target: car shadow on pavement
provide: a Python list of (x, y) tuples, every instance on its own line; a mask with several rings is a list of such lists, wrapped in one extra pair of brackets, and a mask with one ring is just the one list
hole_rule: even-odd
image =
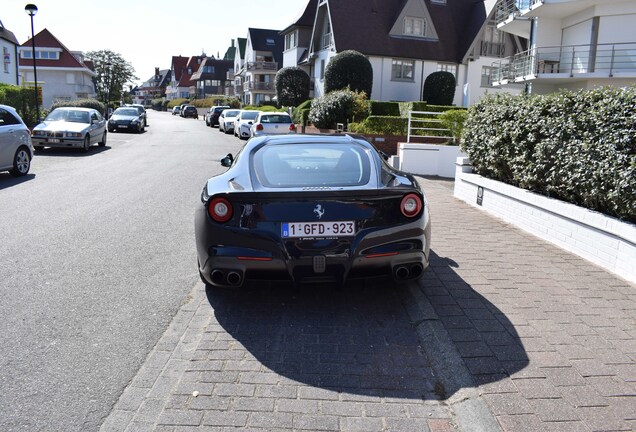
[[(446, 399), (470, 381), (453, 379), (453, 370), (437, 371), (448, 366), (445, 362), (450, 347), (460, 354), (466, 365), (458, 364), (476, 374), (479, 380), (497, 380), (526, 366), (528, 361), (512, 325), (498, 309), (473, 290), (454, 272), (445, 259), (433, 256), (432, 269), (416, 289), (423, 289), (431, 299), (427, 308), (434, 307), (439, 317), (433, 317), (442, 333), (436, 336), (447, 344), (437, 351), (438, 346), (427, 346), (422, 342), (420, 329), (423, 323), (415, 321), (407, 310), (414, 300), (407, 287), (395, 288), (390, 281), (350, 283), (341, 291), (330, 285), (309, 285), (296, 289), (284, 284), (253, 284), (240, 290), (223, 290), (208, 287), (206, 293), (216, 319), (224, 331), (237, 343), (224, 353), (225, 358), (254, 367), (259, 364), (276, 373), (279, 378), (278, 384), (297, 382), (316, 388), (359, 395), (424, 400)], [(227, 335), (220, 337), (209, 335), (208, 348), (215, 352), (228, 349)]]
[(428, 301), (432, 311), (428, 332), (435, 331), (435, 339), (446, 358), (435, 357), (432, 362), (435, 370), (442, 378), (445, 386), (442, 393), (448, 398), (464, 387), (471, 387), (496, 383), (526, 368), (529, 364), (529, 359), (515, 326), (501, 310), (481, 294), (458, 274), (461, 265), (450, 258), (439, 256), (431, 250), (429, 267), (418, 285), (418, 289)]
[(15, 177), (8, 173), (0, 173), (0, 190), (14, 186), (34, 179), (37, 175), (30, 173), (24, 176), (19, 177)]
[(84, 152), (83, 149), (77, 148), (46, 148), (41, 150), (37, 150), (34, 157), (36, 158), (42, 156), (65, 157), (83, 157), (92, 156), (112, 149), (107, 145), (102, 147), (98, 146), (91, 146), (88, 151), (89, 152)]

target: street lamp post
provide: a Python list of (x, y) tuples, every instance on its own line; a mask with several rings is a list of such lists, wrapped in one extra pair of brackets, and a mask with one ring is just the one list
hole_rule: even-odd
[(36, 55), (34, 35), (34, 29), (33, 18), (36, 14), (38, 10), (37, 6), (33, 4), (28, 4), (25, 6), (25, 10), (30, 17), (31, 22), (32, 44), (33, 69), (34, 73), (35, 90), (36, 118), (36, 122), (39, 123), (40, 121), (40, 115), (37, 84), (38, 84), (37, 78)]
[(105, 117), (108, 118), (109, 116), (109, 105), (111, 93), (112, 79), (112, 65), (109, 61), (104, 65), (106, 66), (107, 76), (106, 82), (107, 84), (107, 90), (106, 94), (107, 98), (106, 103), (106, 110)]

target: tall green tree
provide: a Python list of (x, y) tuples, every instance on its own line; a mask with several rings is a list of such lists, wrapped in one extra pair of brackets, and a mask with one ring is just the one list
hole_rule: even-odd
[(133, 80), (137, 80), (138, 78), (132, 65), (124, 59), (121, 55), (110, 50), (102, 50), (98, 51), (90, 51), (85, 54), (86, 59), (92, 61), (94, 66), (94, 71), (98, 74), (94, 77), (97, 98), (105, 103), (115, 100), (121, 100), (126, 86), (132, 84)]

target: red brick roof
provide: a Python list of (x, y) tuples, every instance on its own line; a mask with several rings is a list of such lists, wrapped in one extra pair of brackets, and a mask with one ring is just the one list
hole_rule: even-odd
[[(76, 68), (85, 68), (90, 69), (87, 65), (79, 61), (71, 54), (70, 50), (59, 41), (48, 29), (45, 29), (34, 36), (36, 50), (44, 48), (58, 48), (62, 50), (59, 56), (59, 60), (37, 59), (37, 66), (45, 67)], [(33, 59), (24, 59), (19, 55), (19, 66), (33, 66)], [(21, 47), (30, 48), (32, 44), (31, 38), (19, 46)]]

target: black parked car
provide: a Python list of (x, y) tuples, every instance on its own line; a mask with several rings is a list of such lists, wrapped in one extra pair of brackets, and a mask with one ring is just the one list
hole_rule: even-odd
[(120, 130), (133, 131), (139, 133), (143, 132), (145, 128), (145, 117), (139, 113), (139, 112), (135, 107), (125, 106), (116, 109), (112, 114), (108, 121), (107, 126), (109, 132), (122, 131)]
[(212, 127), (219, 125), (219, 117), (222, 112), (226, 109), (231, 108), (228, 106), (213, 106), (206, 112), (205, 117), (206, 125)]
[(393, 169), (375, 148), (363, 138), (349, 135), (295, 135), (258, 136), (249, 140), (235, 158), (230, 153), (220, 162), (230, 168), (224, 173), (209, 179), (202, 192), (201, 204), (195, 211), (195, 232), (199, 272), (205, 285), (220, 287), (238, 287), (251, 279), (285, 280), (294, 282), (329, 281), (341, 284), (350, 277), (391, 276), (397, 283), (419, 278), (428, 266), (431, 233), (429, 212), (424, 192), (412, 175)]
[(191, 105), (187, 105), (182, 109), (181, 114), (182, 117), (187, 118), (191, 117), (192, 118), (198, 119), (198, 112), (197, 108)]

